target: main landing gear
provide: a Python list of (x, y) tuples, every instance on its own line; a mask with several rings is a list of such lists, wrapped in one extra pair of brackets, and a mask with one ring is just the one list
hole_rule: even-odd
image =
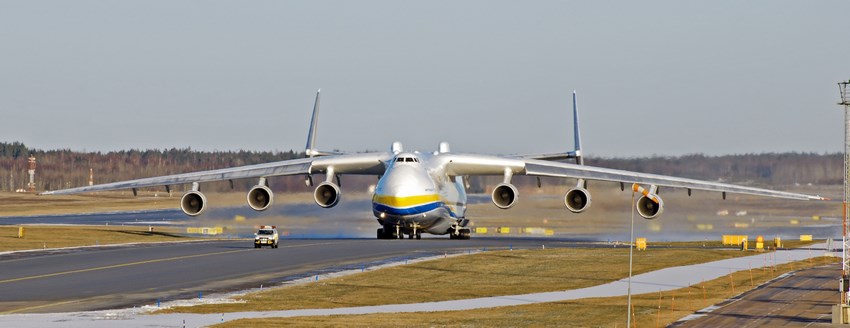
[(469, 240), (470, 239), (471, 231), (469, 228), (461, 228), (449, 234), (451, 239)]
[[(384, 226), (384, 228), (377, 229), (377, 239), (404, 239), (405, 233), (397, 226)], [(414, 237), (418, 240), (422, 239), (421, 238), (421, 231), (414, 229), (413, 231), (407, 234), (409, 239), (413, 239)]]
[(397, 226), (394, 227), (390, 226), (384, 226), (384, 228), (377, 229), (377, 239), (402, 239), (404, 234), (401, 234), (400, 228)]

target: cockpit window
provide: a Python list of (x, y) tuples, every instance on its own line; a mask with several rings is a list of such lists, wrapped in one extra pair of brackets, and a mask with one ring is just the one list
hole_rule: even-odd
[(396, 162), (415, 163), (419, 163), (420, 161), (420, 159), (416, 157), (397, 157), (396, 160)]

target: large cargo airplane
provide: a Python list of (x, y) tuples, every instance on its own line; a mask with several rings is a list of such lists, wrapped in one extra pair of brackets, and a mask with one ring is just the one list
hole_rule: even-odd
[(273, 193), (267, 182), (269, 177), (299, 175), (304, 176), (307, 186), (314, 186), (313, 175), (324, 174), (324, 181), (319, 182), (314, 191), (314, 200), (320, 207), (329, 208), (338, 204), (341, 198), (339, 175), (373, 175), (379, 177), (372, 199), (372, 211), (382, 227), (377, 229), (377, 239), (421, 238), (421, 234), (449, 235), (451, 239), (467, 239), (471, 236), (465, 216), (467, 202), (466, 181), (470, 176), (500, 176), (504, 179), (491, 191), (492, 204), (501, 209), (508, 209), (515, 205), (519, 198), (518, 190), (511, 182), (513, 175), (570, 178), (577, 179), (577, 184), (565, 193), (564, 204), (569, 211), (580, 214), (591, 206), (591, 194), (587, 189), (586, 180), (595, 180), (619, 182), (622, 189), (627, 182), (642, 195), (635, 204), (638, 215), (651, 220), (662, 214), (664, 203), (657, 191), (660, 186), (687, 189), (688, 195), (693, 190), (720, 192), (725, 199), (727, 193), (736, 193), (801, 200), (824, 200), (822, 197), (713, 182), (589, 166), (583, 164), (575, 91), (573, 95), (574, 151), (561, 153), (515, 156), (499, 156), (457, 153), (451, 152), (448, 143), (442, 142), (435, 152), (405, 151), (400, 142), (393, 142), (389, 152), (343, 153), (320, 151), (315, 148), (320, 101), (320, 90), (316, 95), (305, 152), (306, 158), (214, 170), (154, 177), (46, 192), (42, 195), (70, 194), (97, 191), (128, 189), (163, 186), (169, 191), (172, 185), (192, 184), (191, 190), (183, 195), (180, 202), (182, 211), (189, 216), (198, 216), (207, 206), (207, 200), (198, 187), (200, 183), (213, 181), (256, 178), (259, 182), (247, 192), (247, 204), (257, 212), (268, 209), (273, 204)]

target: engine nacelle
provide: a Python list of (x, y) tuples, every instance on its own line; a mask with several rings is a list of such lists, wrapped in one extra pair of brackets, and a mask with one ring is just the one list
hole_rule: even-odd
[(329, 208), (337, 205), (340, 199), (341, 193), (339, 187), (335, 184), (331, 182), (324, 182), (319, 184), (314, 193), (314, 199), (316, 203), (320, 206), (324, 208)]
[(181, 198), (181, 210), (187, 215), (192, 216), (196, 216), (202, 213), (205, 208), (207, 201), (205, 197), (201, 192), (197, 191), (189, 191), (184, 194)]
[(273, 202), (273, 193), (269, 187), (262, 185), (256, 185), (248, 192), (247, 197), (247, 201), (249, 206), (253, 209), (257, 211), (263, 211), (269, 208)]
[(518, 191), (514, 185), (505, 183), (501, 183), (495, 187), (491, 195), (493, 203), (500, 209), (507, 209), (513, 207), (516, 203), (518, 199)]
[(589, 191), (583, 188), (573, 188), (568, 191), (565, 195), (564, 202), (568, 210), (574, 213), (580, 213), (586, 210), (591, 204), (592, 199)]
[[(636, 208), (640, 216), (646, 219), (655, 219), (663, 213), (663, 200), (657, 195), (649, 194), (649, 196), (641, 196), (638, 200), (636, 204)], [(655, 198), (658, 202), (654, 202), (651, 198)]]

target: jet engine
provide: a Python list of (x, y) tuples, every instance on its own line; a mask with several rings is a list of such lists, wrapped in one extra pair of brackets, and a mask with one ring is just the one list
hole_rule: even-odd
[(320, 206), (324, 208), (329, 208), (337, 205), (340, 199), (341, 192), (338, 186), (331, 182), (324, 182), (319, 184), (314, 193), (314, 199), (316, 203)]
[(198, 191), (194, 190), (185, 193), (182, 197), (180, 203), (182, 211), (187, 215), (192, 216), (196, 216), (202, 213), (205, 208), (207, 201), (204, 195)]
[(256, 185), (250, 189), (247, 195), (247, 201), (249, 206), (253, 209), (257, 211), (263, 211), (269, 208), (273, 201), (273, 194), (272, 190), (268, 187), (263, 185)]
[(495, 187), (492, 193), (492, 201), (498, 208), (502, 209), (506, 209), (510, 208), (515, 205), (518, 199), (518, 191), (514, 185), (506, 183), (501, 183)]
[[(641, 196), (638, 200), (636, 204), (636, 208), (640, 216), (646, 219), (654, 219), (661, 215), (663, 211), (663, 201), (658, 195), (650, 194), (647, 196)], [(653, 199), (657, 200), (657, 204)]]
[(565, 194), (564, 202), (568, 210), (574, 213), (580, 213), (586, 210), (591, 204), (592, 199), (589, 191), (585, 189), (580, 187), (575, 188), (571, 189)]

